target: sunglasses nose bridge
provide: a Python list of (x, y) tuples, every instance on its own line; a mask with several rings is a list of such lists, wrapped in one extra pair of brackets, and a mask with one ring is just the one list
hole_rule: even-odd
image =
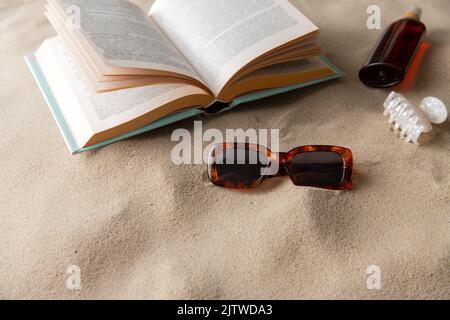
[(288, 153), (280, 153), (279, 158), (280, 156), (280, 160), (279, 176), (288, 176), (290, 175), (288, 163), (289, 163), (288, 157)]
[(287, 166), (286, 165), (288, 161), (288, 154), (286, 153), (279, 153), (279, 160), (280, 164), (282, 164), (283, 166)]
[(288, 163), (287, 157), (287, 153), (279, 153), (275, 154), (275, 153), (271, 155), (270, 160), (270, 164), (268, 168), (269, 169), (267, 174), (266, 177), (269, 178), (288, 176), (289, 174), (287, 163)]

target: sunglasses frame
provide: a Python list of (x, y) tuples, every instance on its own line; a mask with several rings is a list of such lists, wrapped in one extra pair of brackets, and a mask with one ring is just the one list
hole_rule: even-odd
[[(316, 187), (318, 188), (332, 190), (352, 190), (353, 155), (351, 150), (347, 148), (337, 146), (317, 145), (303, 146), (295, 148), (286, 153), (274, 153), (269, 149), (260, 145), (245, 143), (246, 144), (232, 143), (225, 143), (221, 144), (215, 144), (212, 148), (209, 154), (208, 167), (208, 177), (213, 184), (227, 188), (241, 189), (245, 189), (257, 187), (267, 179), (278, 177), (289, 176), (294, 183), (292, 163), (293, 157), (301, 153), (314, 152), (333, 152), (338, 154), (342, 157), (344, 166), (344, 172), (342, 180), (339, 185), (331, 185)], [(219, 178), (216, 163), (216, 150), (225, 151), (230, 149), (239, 150), (237, 149), (251, 150), (255, 151), (259, 154), (261, 153), (265, 155), (269, 161), (265, 172), (261, 176), (258, 180), (251, 182), (243, 182), (235, 183), (227, 181), (223, 181)], [(277, 163), (279, 169), (277, 173), (270, 172), (273, 163)]]

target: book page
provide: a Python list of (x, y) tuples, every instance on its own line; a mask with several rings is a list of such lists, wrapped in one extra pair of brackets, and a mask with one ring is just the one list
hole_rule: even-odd
[(77, 27), (101, 57), (107, 66), (131, 68), (141, 68), (168, 71), (183, 74), (193, 78), (200, 79), (191, 65), (171, 42), (145, 14), (139, 7), (125, 0), (49, 0), (50, 5), (59, 5), (66, 14), (72, 24), (74, 19), (79, 19)]
[(45, 41), (36, 54), (38, 61), (45, 76), (71, 130), (80, 146), (83, 146), (92, 135), (123, 124), (152, 111), (157, 111), (159, 107), (172, 101), (191, 95), (208, 95), (205, 91), (192, 85), (182, 84), (164, 84), (133, 88), (124, 90), (101, 93), (95, 92), (71, 53), (63, 44), (61, 38), (53, 38)]
[(196, 69), (210, 89), (217, 95), (230, 78), (246, 65), (260, 56), (282, 45), (318, 30), (318, 28), (286, 0), (157, 0), (150, 11), (150, 16), (173, 42)]

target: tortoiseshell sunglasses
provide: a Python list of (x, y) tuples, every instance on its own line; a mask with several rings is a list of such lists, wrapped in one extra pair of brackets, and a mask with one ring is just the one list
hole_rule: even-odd
[(208, 165), (208, 175), (211, 182), (216, 185), (228, 188), (253, 188), (262, 183), (265, 179), (284, 176), (289, 176), (293, 183), (298, 186), (306, 186), (334, 190), (352, 190), (352, 180), (353, 158), (351, 150), (342, 147), (332, 146), (305, 146), (296, 148), (286, 153), (275, 153), (264, 147), (252, 144), (225, 143), (214, 145), (210, 151)]

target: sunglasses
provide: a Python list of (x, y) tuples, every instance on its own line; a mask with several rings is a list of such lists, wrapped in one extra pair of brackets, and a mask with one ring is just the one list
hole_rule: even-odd
[(286, 153), (275, 153), (264, 147), (252, 144), (224, 143), (224, 144), (214, 144), (209, 154), (208, 167), (208, 175), (211, 182), (216, 185), (228, 188), (236, 188), (240, 189), (256, 187), (267, 179), (276, 177), (289, 176), (293, 183), (298, 186), (305, 186), (333, 190), (352, 190), (352, 178), (353, 158), (351, 150), (342, 147), (332, 146), (305, 146), (296, 148)]

